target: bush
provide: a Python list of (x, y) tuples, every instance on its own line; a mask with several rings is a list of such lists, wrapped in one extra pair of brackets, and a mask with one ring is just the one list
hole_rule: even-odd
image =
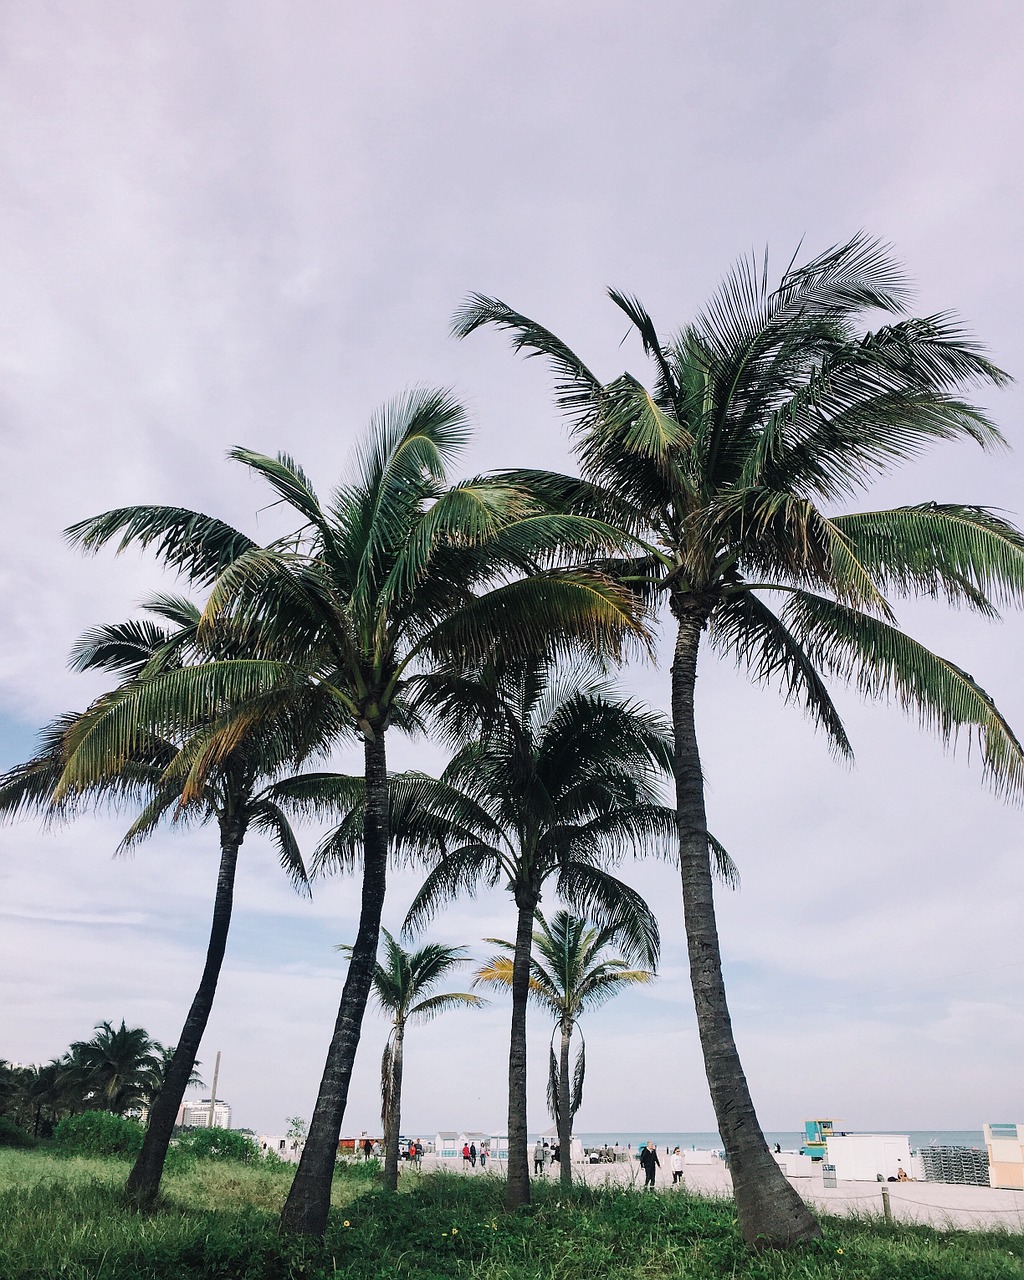
[(36, 1139), (23, 1130), (7, 1117), (0, 1115), (0, 1147), (23, 1148), (34, 1148), (37, 1144)]
[(141, 1149), (144, 1133), (144, 1127), (137, 1121), (100, 1111), (88, 1111), (60, 1120), (54, 1132), (54, 1146), (59, 1154), (68, 1155), (135, 1157)]
[(184, 1130), (177, 1138), (176, 1148), (179, 1158), (190, 1159), (232, 1161), (238, 1163), (253, 1163), (262, 1158), (259, 1149), (250, 1137), (236, 1130), (213, 1127)]

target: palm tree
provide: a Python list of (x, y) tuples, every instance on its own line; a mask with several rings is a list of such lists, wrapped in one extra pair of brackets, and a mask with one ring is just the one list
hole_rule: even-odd
[(482, 1006), (488, 1003), (476, 995), (460, 992), (428, 993), (454, 969), (464, 963), (467, 957), (465, 948), (428, 944), (415, 951), (404, 950), (386, 928), (381, 928), (385, 941), (386, 963), (377, 962), (373, 976), (373, 992), (380, 1010), (391, 1016), (392, 1026), (381, 1060), (382, 1115), (385, 1143), (384, 1185), (386, 1189), (397, 1191), (405, 1029), (410, 1022), (427, 1021), (453, 1008)]
[(108, 1020), (97, 1024), (91, 1040), (72, 1042), (64, 1071), (64, 1079), (81, 1089), (91, 1109), (109, 1111), (118, 1116), (144, 1109), (158, 1083), (163, 1047), (142, 1028), (127, 1028), (124, 1019), (116, 1030)]
[[(909, 291), (885, 247), (860, 236), (802, 266), (791, 264), (773, 290), (766, 263), (740, 263), (697, 319), (664, 342), (638, 299), (613, 291), (609, 297), (631, 322), (654, 369), (651, 391), (629, 373), (605, 384), (554, 334), (496, 299), (472, 296), (455, 320), (460, 336), (488, 323), (510, 331), (515, 349), (546, 357), (555, 370), (558, 402), (570, 420), (583, 481), (509, 472), (509, 482), (532, 483), (568, 510), (598, 512), (643, 539), (647, 547), (618, 568), (637, 590), (666, 602), (676, 627), (671, 688), (680, 864), (692, 983), (704, 1058), (721, 1136), (728, 1154), (743, 1233), (748, 1243), (784, 1245), (817, 1236), (819, 1227), (768, 1153), (737, 1054), (722, 979), (694, 702), (698, 655), (703, 638), (763, 681), (775, 681), (824, 729), (836, 754), (850, 756), (850, 744), (825, 682), (830, 675), (851, 683), (864, 695), (895, 698), (946, 741), (975, 738), (985, 771), (999, 789), (1018, 794), (1024, 784), (1024, 752), (990, 697), (956, 664), (929, 651), (898, 629), (889, 596), (929, 595), (993, 616), (996, 604), (1024, 595), (1024, 540), (1016, 528), (984, 507), (928, 503), (858, 514), (826, 515), (821, 504), (850, 500), (880, 475), (938, 441), (966, 437), (987, 448), (1003, 443), (999, 430), (961, 392), (972, 381), (1000, 386), (1007, 381), (950, 314), (904, 318)], [(900, 317), (868, 333), (857, 327), (870, 310)]]
[[(619, 923), (598, 927), (564, 910), (556, 913), (550, 925), (539, 908), (535, 915), (539, 927), (533, 933), (534, 953), (531, 958), (530, 995), (556, 1019), (550, 1049), (548, 1096), (549, 1111), (556, 1123), (560, 1150), (560, 1180), (564, 1189), (571, 1187), (571, 1148), (573, 1121), (582, 1102), (585, 1071), (585, 1046), (582, 1031), (574, 1068), (570, 1073), (570, 1044), (582, 1012), (602, 1004), (630, 986), (649, 983), (656, 976), (652, 970), (631, 968), (625, 959), (607, 954), (623, 927)], [(486, 939), (506, 952), (492, 957), (476, 974), (476, 981), (512, 988), (515, 945), (503, 939)], [(553, 1047), (556, 1034), (560, 1041), (557, 1058)]]
[[(365, 790), (360, 920), (309, 1133), (281, 1219), (286, 1230), (321, 1235), (326, 1224), (337, 1143), (375, 962), (386, 883), (388, 828), (387, 730), (415, 728), (420, 722), (416, 682), (437, 665), (483, 660), (493, 652), (578, 649), (617, 655), (624, 643), (646, 638), (629, 593), (598, 572), (552, 568), (565, 557), (618, 546), (615, 531), (592, 519), (553, 513), (521, 486), (480, 478), (447, 485), (445, 468), (467, 440), (464, 412), (446, 391), (416, 391), (386, 407), (374, 420), (349, 473), (328, 504), (322, 504), (302, 469), (285, 454), (273, 459), (239, 448), (230, 455), (263, 478), (300, 520), (299, 531), (263, 547), (218, 520), (176, 507), (121, 508), (72, 527), (68, 536), (91, 551), (119, 536), (121, 548), (135, 542), (156, 547), (165, 564), (212, 588), (200, 630), (227, 615), (241, 626), (272, 627), (279, 647), (292, 646), (294, 661), (221, 662), (178, 691), (188, 705), (208, 706), (214, 693), (232, 703), (264, 698), (276, 713), (280, 702), (324, 690), (342, 722), (336, 732), (354, 733), (363, 746)], [(124, 746), (145, 722), (143, 698), (124, 719)]]
[(490, 672), (452, 692), (443, 711), (451, 724), (464, 724), (475, 714), (485, 730), (457, 752), (432, 791), (426, 786), (420, 804), (451, 824), (445, 850), (436, 860), (409, 910), (405, 927), (419, 927), (445, 902), (480, 885), (506, 884), (518, 910), (512, 977), (512, 1017), (509, 1064), (509, 1153), (506, 1204), (511, 1209), (530, 1201), (527, 1155), (526, 1024), (532, 936), (542, 892), (549, 879), (562, 900), (605, 925), (617, 924), (619, 941), (630, 956), (654, 967), (659, 949), (658, 925), (643, 898), (607, 870), (620, 857), (666, 845), (674, 832), (675, 814), (659, 802), (658, 784), (671, 763), (671, 739), (664, 719), (614, 696), (606, 682), (581, 665), (554, 670), (538, 660), (496, 680)]
[(296, 786), (312, 797), (317, 785), (289, 772), (298, 762), (321, 750), (331, 725), (325, 725), (322, 702), (312, 695), (276, 708), (273, 718), (240, 719), (229, 702), (221, 701), (207, 711), (189, 705), (181, 690), (208, 674), (214, 661), (231, 665), (239, 653), (259, 652), (259, 637), (226, 619), (200, 633), (200, 613), (188, 600), (160, 595), (148, 603), (147, 611), (172, 624), (169, 628), (149, 619), (93, 629), (79, 640), (72, 657), (77, 669), (113, 671), (124, 679), (83, 714), (58, 717), (44, 732), (37, 756), (0, 778), (0, 813), (8, 817), (33, 809), (51, 818), (69, 818), (83, 806), (137, 804), (141, 809), (118, 849), (125, 852), (150, 835), (166, 817), (179, 827), (216, 822), (219, 831), (220, 861), (206, 960), (198, 987), (170, 1061), (160, 1049), (149, 1089), (138, 1096), (150, 1108), (143, 1146), (126, 1184), (130, 1196), (142, 1205), (156, 1197), (179, 1105), (194, 1076), (196, 1058), (212, 1009), (231, 920), (238, 854), (250, 829), (268, 835), (277, 846), (282, 866), (297, 889), (308, 891), (306, 871), (283, 806)]

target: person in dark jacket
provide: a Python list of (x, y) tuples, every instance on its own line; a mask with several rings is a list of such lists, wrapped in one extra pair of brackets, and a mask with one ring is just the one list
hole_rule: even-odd
[(655, 1168), (661, 1165), (655, 1146), (649, 1140), (639, 1152), (639, 1160), (645, 1174), (645, 1189), (653, 1189), (655, 1184)]

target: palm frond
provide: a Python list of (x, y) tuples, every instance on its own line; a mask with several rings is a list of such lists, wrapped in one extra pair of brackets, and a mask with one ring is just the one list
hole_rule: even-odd
[(122, 552), (134, 543), (144, 548), (153, 547), (158, 558), (165, 564), (186, 574), (191, 581), (208, 585), (239, 556), (254, 546), (252, 540), (223, 522), (187, 509), (159, 506), (138, 506), (116, 509), (69, 526), (64, 533), (70, 544), (92, 553), (121, 535), (115, 551)]
[(893, 626), (831, 600), (805, 592), (795, 592), (786, 607), (783, 617), (816, 666), (853, 684), (865, 697), (892, 697), (953, 748), (962, 733), (979, 747), (984, 772), (998, 792), (1018, 797), (1024, 790), (1024, 750), (990, 696), (961, 667), (934, 653)]
[(720, 651), (734, 656), (738, 664), (745, 667), (756, 681), (766, 684), (780, 682), (786, 702), (798, 701), (810, 717), (827, 735), (831, 749), (836, 756), (852, 759), (852, 748), (840, 716), (819, 673), (805, 650), (772, 610), (752, 592), (745, 590), (725, 598), (712, 614), (711, 643)]

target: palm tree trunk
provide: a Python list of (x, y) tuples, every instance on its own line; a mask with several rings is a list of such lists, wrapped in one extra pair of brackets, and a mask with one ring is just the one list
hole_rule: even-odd
[(384, 1185), (387, 1190), (397, 1191), (398, 1181), (400, 1122), (404, 1043), (404, 1028), (398, 1025), (392, 1045), (390, 1068), (390, 1082), (387, 1112), (384, 1125), (385, 1151)]
[(384, 730), (378, 730), (376, 737), (364, 741), (366, 808), (364, 823), (364, 857), (360, 920), (307, 1140), (279, 1223), (284, 1231), (321, 1236), (326, 1228), (338, 1141), (347, 1102), (348, 1091), (375, 963), (386, 887), (389, 804)]
[(160, 1090), (152, 1105), (142, 1148), (126, 1183), (126, 1193), (139, 1206), (151, 1204), (158, 1193), (165, 1161), (178, 1111), (192, 1075), (199, 1049), (211, 1011), (224, 955), (232, 911), (234, 885), (238, 853), (245, 834), (246, 820), (233, 815), (220, 818), (221, 854), (210, 937), (203, 973)]
[(511, 1210), (530, 1203), (531, 1194), (527, 1144), (527, 1058), (526, 1025), (533, 929), (537, 898), (536, 894), (516, 893), (518, 917), (512, 976), (512, 1016), (509, 1063), (508, 1166), (505, 1204)]
[(573, 1119), (571, 1112), (570, 1083), (570, 1044), (573, 1028), (572, 1024), (563, 1022), (561, 1026), (558, 1091), (558, 1108), (557, 1127), (560, 1152), (560, 1184), (563, 1189), (570, 1189), (572, 1181), (571, 1158), (571, 1138)]
[(672, 710), (675, 740), (675, 775), (683, 903), (696, 1016), (708, 1081), (720, 1133), (729, 1162), (740, 1225), (746, 1243), (756, 1247), (782, 1247), (820, 1237), (820, 1227), (770, 1154), (753, 1107), (734, 1039), (724, 985), (714, 903), (701, 765), (695, 729), (694, 702), (698, 648), (707, 613), (697, 602), (683, 598), (672, 601), (678, 629), (672, 672)]

